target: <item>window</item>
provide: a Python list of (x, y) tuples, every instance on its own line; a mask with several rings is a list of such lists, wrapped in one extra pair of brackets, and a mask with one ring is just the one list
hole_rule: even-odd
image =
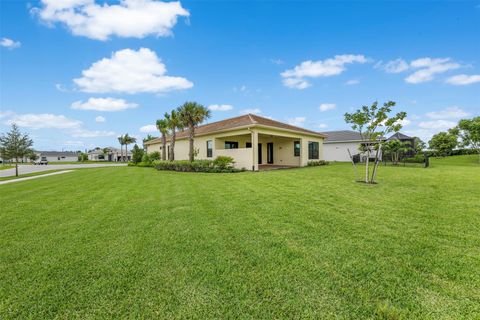
[(246, 142), (246, 148), (251, 148), (252, 146), (251, 142)]
[(294, 141), (294, 156), (300, 156), (300, 152), (301, 148), (300, 141)]
[(225, 141), (225, 149), (238, 149), (238, 142), (234, 141)]
[(212, 140), (208, 140), (207, 142), (206, 140), (207, 150), (207, 157), (211, 158), (213, 155), (213, 144)]
[(315, 142), (309, 141), (308, 144), (308, 159), (319, 159), (319, 142)]

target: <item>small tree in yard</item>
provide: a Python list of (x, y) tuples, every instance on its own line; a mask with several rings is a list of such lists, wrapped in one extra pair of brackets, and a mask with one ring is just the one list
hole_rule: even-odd
[[(362, 106), (362, 108), (353, 113), (345, 113), (344, 117), (346, 122), (352, 125), (352, 129), (357, 131), (360, 133), (363, 147), (361, 151), (366, 153), (365, 178), (364, 183), (375, 183), (376, 175), (379, 162), (379, 155), (381, 154), (382, 146), (385, 143), (380, 139), (391, 132), (398, 132), (402, 127), (401, 122), (406, 116), (406, 112), (400, 112), (390, 118), (389, 115), (396, 103), (392, 101), (388, 101), (379, 107), (378, 102), (374, 102), (371, 106)], [(369, 162), (372, 152), (374, 152), (374, 166), (371, 176), (370, 171)]]
[(162, 155), (161, 159), (163, 160), (167, 160), (166, 157), (167, 136), (169, 128), (169, 124), (168, 120), (166, 118), (162, 119), (158, 119), (156, 122), (156, 126), (159, 131), (160, 131), (162, 140)]
[(429, 147), (434, 150), (437, 156), (445, 156), (449, 155), (458, 144), (458, 131), (452, 129), (447, 132), (440, 132), (434, 135), (429, 142)]
[(165, 113), (164, 116), (168, 124), (168, 129), (170, 130), (171, 134), (170, 146), (169, 159), (171, 161), (175, 160), (175, 154), (174, 156), (175, 150), (176, 134), (178, 129), (183, 129), (183, 125), (179, 115), (177, 111), (173, 110), (169, 113)]
[(3, 159), (15, 159), (16, 176), (18, 176), (18, 163), (19, 159), (29, 155), (33, 152), (32, 148), (33, 142), (29, 137), (28, 134), (21, 133), (16, 124), (12, 124), (12, 127), (10, 131), (0, 136), (0, 153)]
[(463, 146), (469, 146), (478, 151), (479, 157), (479, 163), (480, 161), (480, 116), (470, 119), (466, 119), (460, 120), (458, 125), (459, 133)]
[(141, 147), (140, 149), (137, 144), (135, 144), (132, 149), (132, 162), (136, 164), (142, 161), (143, 153), (144, 155), (144, 151)]
[(209, 110), (202, 105), (195, 102), (187, 102), (178, 108), (178, 112), (181, 123), (182, 122), (183, 126), (189, 129), (189, 161), (192, 162), (194, 161), (195, 153), (194, 146), (195, 128), (200, 124), (211, 116), (210, 110)]
[(411, 149), (411, 146), (409, 142), (403, 142), (399, 140), (395, 139), (387, 142), (384, 146), (384, 150), (390, 153), (393, 165), (397, 165), (399, 161), (401, 153), (406, 152)]

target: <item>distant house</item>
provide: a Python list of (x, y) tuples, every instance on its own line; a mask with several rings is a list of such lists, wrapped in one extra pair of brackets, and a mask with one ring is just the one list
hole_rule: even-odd
[[(199, 126), (195, 132), (194, 147), (197, 153), (196, 159), (213, 159), (219, 156), (228, 156), (233, 158), (235, 162), (235, 167), (255, 171), (269, 168), (306, 166), (309, 161), (323, 159), (323, 143), (325, 135), (320, 133), (251, 114), (241, 116)], [(177, 132), (174, 154), (176, 160), (188, 160), (189, 148), (189, 130)], [(148, 154), (157, 151), (162, 153), (162, 142), (160, 137), (144, 143)], [(167, 145), (167, 153), (170, 152), (170, 136)]]
[[(366, 160), (358, 154), (360, 154), (359, 150), (362, 145), (369, 144), (368, 142), (364, 142), (359, 132), (354, 131), (350, 130), (342, 130), (338, 131), (332, 131), (320, 132), (328, 137), (326, 139), (324, 142), (324, 154), (325, 160), (330, 161), (351, 161), (349, 154), (349, 150), (351, 154), (360, 161)], [(381, 159), (381, 153), (380, 156)]]
[[(120, 149), (119, 149), (111, 147), (108, 147), (105, 154), (104, 149), (97, 148), (88, 152), (88, 160), (93, 161), (102, 161), (117, 162), (122, 161), (125, 156), (125, 151), (124, 149), (122, 153)], [(127, 160), (130, 161), (131, 159), (132, 153), (128, 150), (127, 156)]]
[(406, 157), (410, 157), (414, 155), (415, 153), (415, 148), (417, 141), (418, 138), (408, 136), (400, 132), (397, 132), (387, 139), (387, 141), (396, 140), (406, 143), (411, 147), (411, 150), (407, 151), (404, 156)]
[(78, 154), (77, 152), (67, 151), (38, 151), (34, 153), (38, 156), (39, 160), (41, 160), (51, 162), (67, 162), (65, 161), (71, 162), (78, 161)]

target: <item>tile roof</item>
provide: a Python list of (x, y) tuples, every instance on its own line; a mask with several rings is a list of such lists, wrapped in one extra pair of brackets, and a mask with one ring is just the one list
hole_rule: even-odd
[[(327, 136), (327, 138), (325, 139), (324, 143), (345, 142), (350, 141), (362, 141), (362, 137), (359, 132), (350, 130), (341, 130), (337, 131), (330, 131), (320, 132), (323, 134)], [(385, 140), (385, 138), (383, 137), (379, 137), (378, 140)]]
[(77, 152), (69, 151), (37, 151), (36, 153), (40, 154), (43, 156), (49, 156), (56, 157), (60, 156), (71, 157), (76, 157), (78, 156)]
[[(302, 128), (277, 121), (256, 115), (252, 114), (248, 114), (219, 121), (199, 126), (195, 130), (195, 135), (197, 136), (227, 130), (248, 126), (264, 126), (294, 131), (325, 137), (322, 133)], [(176, 133), (176, 139), (180, 139), (187, 138), (189, 134), (189, 130), (188, 129)], [(157, 138), (145, 142), (145, 145), (158, 143), (161, 142), (161, 138)]]
[(413, 137), (408, 136), (400, 132), (398, 132), (392, 135), (392, 136), (387, 139), (390, 140), (397, 139), (400, 140), (406, 140), (413, 139)]

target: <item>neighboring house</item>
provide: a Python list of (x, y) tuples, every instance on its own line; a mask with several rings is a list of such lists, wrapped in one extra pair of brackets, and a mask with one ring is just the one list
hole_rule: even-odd
[[(88, 160), (93, 161), (101, 161), (118, 162), (122, 161), (125, 156), (125, 151), (124, 149), (122, 153), (120, 149), (119, 149), (111, 147), (108, 147), (108, 152), (104, 153), (103, 149), (98, 148), (88, 152)], [(127, 159), (129, 162), (131, 159), (132, 153), (128, 150)]]
[[(324, 154), (325, 160), (330, 161), (351, 161), (348, 150), (350, 154), (361, 161), (364, 161), (366, 157), (361, 157), (359, 150), (362, 144), (366, 144), (364, 143), (359, 132), (348, 130), (342, 130), (338, 131), (334, 131), (320, 132), (323, 134), (327, 136), (327, 137), (324, 143)], [(381, 154), (380, 157), (381, 160)]]
[(416, 142), (418, 138), (414, 137), (411, 137), (399, 132), (397, 132), (387, 139), (387, 141), (395, 140), (399, 140), (400, 141), (408, 144), (411, 149), (407, 151), (404, 155), (404, 157), (411, 157), (415, 154), (415, 150)]
[(78, 154), (77, 152), (69, 151), (35, 151), (36, 155), (37, 155), (39, 160), (41, 160), (51, 162), (73, 162), (78, 161)]
[[(323, 159), (323, 142), (326, 135), (316, 132), (251, 114), (236, 117), (196, 127), (194, 145), (196, 153), (196, 159), (213, 159), (219, 156), (228, 156), (233, 158), (235, 162), (235, 167), (255, 171), (266, 168), (306, 166), (309, 161)], [(174, 150), (175, 160), (187, 160), (189, 152), (188, 130), (178, 132)], [(161, 137), (145, 142), (147, 153), (158, 151), (162, 154), (162, 146)], [(170, 148), (170, 138), (168, 138), (167, 149), (167, 155)]]

